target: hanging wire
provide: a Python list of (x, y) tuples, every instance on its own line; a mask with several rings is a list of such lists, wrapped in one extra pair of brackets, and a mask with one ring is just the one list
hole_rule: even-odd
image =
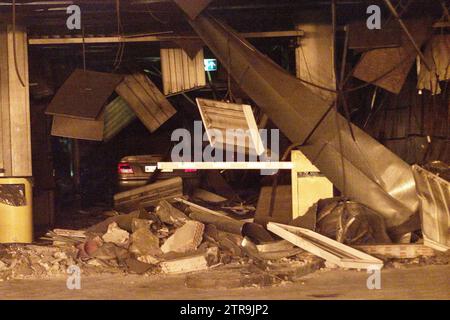
[(86, 71), (86, 56), (85, 39), (85, 29), (83, 25), (82, 30), (82, 53), (83, 65), (83, 69), (85, 73)]
[(232, 67), (231, 62), (231, 57), (230, 40), (231, 39), (227, 38), (227, 63), (228, 67), (227, 78), (227, 90), (224, 100), (227, 100), (233, 102), (235, 101), (232, 91), (231, 76), (231, 71)]
[(120, 0), (116, 0), (116, 9), (117, 29), (117, 35), (119, 39), (119, 44), (118, 48), (113, 65), (114, 71), (116, 71), (120, 66), (122, 62), (124, 51), (125, 46), (125, 42), (123, 40), (123, 26), (121, 21), (120, 4)]
[(17, 60), (16, 43), (16, 2), (17, 1), (13, 0), (12, 5), (12, 26), (13, 46), (13, 56), (15, 71), (20, 83), (21, 83), (22, 87), (26, 87), (25, 81), (23, 79), (20, 73), (18, 66)]
[(147, 3), (145, 3), (146, 7), (147, 10), (145, 10), (153, 19), (162, 24), (168, 24), (169, 22), (170, 21), (165, 21), (161, 19), (154, 14), (149, 6), (149, 4)]

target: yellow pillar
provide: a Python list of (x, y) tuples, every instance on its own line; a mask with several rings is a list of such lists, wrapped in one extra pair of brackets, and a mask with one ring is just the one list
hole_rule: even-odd
[(309, 208), (320, 199), (329, 198), (333, 197), (333, 184), (325, 177), (321, 174), (319, 169), (312, 164), (301, 151), (295, 150), (291, 154), (291, 160), (293, 163), (293, 168), (291, 172), (292, 186), (292, 205), (293, 211), (292, 218), (295, 219), (306, 214)]

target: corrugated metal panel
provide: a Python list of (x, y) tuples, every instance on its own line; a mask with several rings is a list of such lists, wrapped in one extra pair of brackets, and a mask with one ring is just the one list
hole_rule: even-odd
[(438, 250), (444, 251), (450, 249), (450, 238), (449, 234), (450, 228), (450, 183), (420, 167), (415, 165), (413, 169), (417, 189), (421, 204), (422, 226), (422, 231), (426, 245), (430, 246)]
[(202, 87), (206, 85), (206, 78), (204, 68), (204, 54), (203, 49), (199, 51), (194, 59), (192, 59), (180, 48), (161, 48), (160, 55), (161, 53), (161, 61), (164, 93), (165, 95), (177, 93), (196, 88)]
[(123, 129), (127, 126), (136, 118), (135, 114), (126, 102), (119, 96), (110, 103), (105, 107), (104, 126), (104, 141), (106, 142), (110, 140), (115, 136)]
[(147, 76), (141, 73), (134, 73), (130, 75), (127, 75), (119, 86), (117, 86), (116, 91), (128, 104), (145, 126), (152, 132), (156, 130), (176, 113), (176, 110), (166, 98), (150, 80)]

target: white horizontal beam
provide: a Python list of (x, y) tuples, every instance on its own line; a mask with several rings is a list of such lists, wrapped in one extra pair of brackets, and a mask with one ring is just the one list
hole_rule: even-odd
[(158, 162), (158, 169), (163, 170), (182, 170), (186, 169), (207, 170), (274, 170), (293, 170), (293, 162)]

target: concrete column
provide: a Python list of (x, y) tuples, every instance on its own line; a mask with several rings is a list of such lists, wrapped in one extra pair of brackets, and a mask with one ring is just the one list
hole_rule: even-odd
[[(15, 51), (13, 38), (12, 25), (0, 25), (0, 176), (11, 177), (32, 177), (30, 112), (29, 89), (28, 62), (27, 37), (26, 29), (20, 26), (16, 26), (15, 38)], [(17, 63), (17, 72), (15, 66)], [(22, 78), (23, 85), (20, 80)]]

